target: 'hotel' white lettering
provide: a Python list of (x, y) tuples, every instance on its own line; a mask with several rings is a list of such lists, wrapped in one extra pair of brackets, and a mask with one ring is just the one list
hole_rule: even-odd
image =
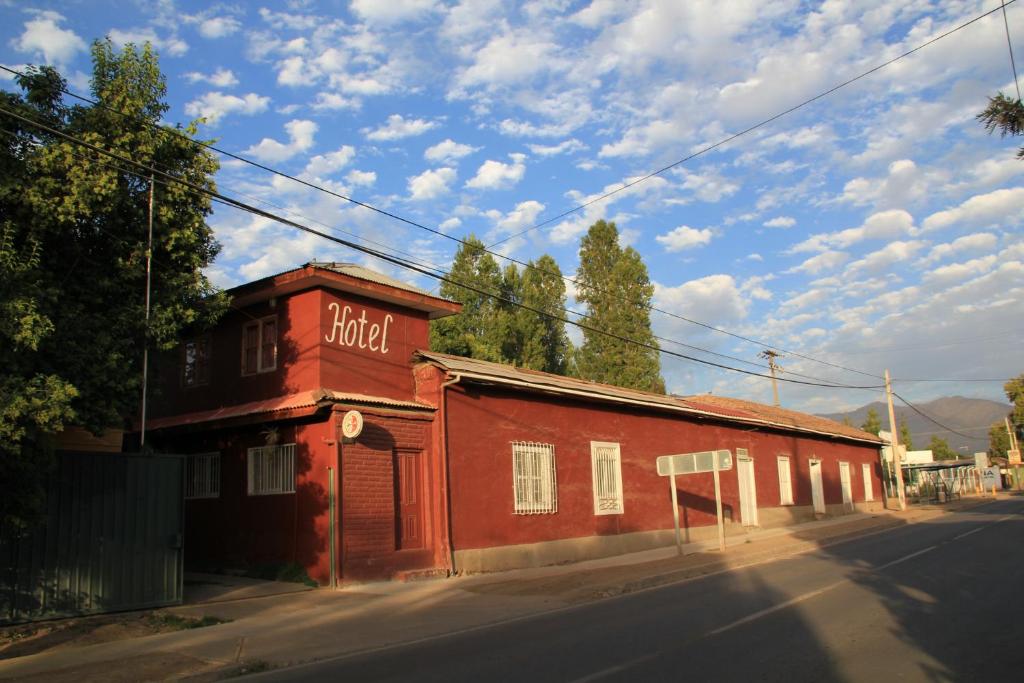
[[(368, 322), (365, 309), (361, 310), (358, 318), (350, 317), (353, 313), (352, 308), (346, 304), (343, 308), (338, 302), (332, 302), (327, 306), (334, 311), (334, 321), (330, 334), (325, 336), (325, 342), (330, 343), (337, 341), (338, 345), (362, 348), (368, 348), (372, 351), (388, 354), (387, 338), (388, 328), (393, 321), (393, 315), (385, 314), (383, 325), (376, 323), (371, 324), (367, 333), (366, 328)], [(375, 342), (379, 337), (380, 341), (379, 347)]]

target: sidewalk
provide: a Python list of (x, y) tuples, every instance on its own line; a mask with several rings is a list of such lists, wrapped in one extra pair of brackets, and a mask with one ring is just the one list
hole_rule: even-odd
[(688, 544), (683, 557), (678, 557), (675, 546), (574, 564), (406, 583), (369, 583), (336, 590), (322, 589), (187, 605), (165, 610), (181, 616), (210, 616), (233, 621), (209, 627), (53, 651), (0, 661), (0, 679), (63, 681), (129, 681), (192, 677), (209, 681), (240, 673), (363, 652), (467, 630), (577, 604), (810, 551), (851, 538), (928, 520), (943, 514), (990, 502), (993, 498), (970, 498), (940, 506), (917, 506), (903, 513), (858, 514), (729, 537), (725, 554), (717, 551), (717, 541)]

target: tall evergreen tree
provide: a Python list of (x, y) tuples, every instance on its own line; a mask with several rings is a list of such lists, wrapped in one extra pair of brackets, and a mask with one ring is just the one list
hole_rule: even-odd
[(913, 441), (907, 423), (905, 419), (901, 419), (899, 422), (899, 440), (901, 445), (905, 446), (908, 451), (913, 450)]
[[(149, 326), (144, 323), (144, 298), (148, 181), (64, 139), (1, 113), (1, 127), (16, 134), (0, 140), (0, 356), (4, 363), (0, 391), (0, 518), (5, 524), (24, 525), (38, 508), (53, 434), (70, 422), (98, 432), (108, 427), (121, 427), (138, 413), (142, 347), (167, 350), (176, 345), (183, 328), (210, 322), (227, 307), (202, 272), (220, 250), (206, 221), (211, 200), (173, 183), (158, 184), (155, 193), (152, 310)], [(183, 137), (156, 130), (167, 110), (165, 81), (151, 47), (115, 49), (108, 40), (93, 44), (92, 94), (103, 106), (67, 106), (62, 99), (63, 79), (52, 67), (31, 68), (17, 82), (23, 93), (0, 92), (0, 104), (24, 117), (213, 190), (214, 156), (186, 138), (197, 134), (194, 126), (177, 130)]]
[(440, 288), (440, 295), (462, 303), (463, 308), (460, 314), (432, 321), (430, 333), (431, 348), (436, 351), (497, 362), (504, 362), (503, 351), (506, 346), (507, 326), (504, 313), (495, 298), (481, 292), (500, 294), (503, 290), (503, 278), (500, 268), (492, 256), (486, 252), (485, 245), (472, 234), (466, 238), (457, 251), (449, 275), (452, 281), (471, 286), (465, 287), (449, 282), (443, 282)]
[(585, 304), (587, 312), (586, 326), (615, 336), (584, 329), (584, 341), (575, 356), (577, 374), (582, 378), (630, 388), (664, 393), (664, 382), (660, 374), (660, 359), (650, 322), (649, 309), (654, 289), (639, 253), (630, 247), (621, 249), (615, 223), (600, 220), (593, 225), (581, 241), (577, 299)]
[[(521, 302), (527, 307), (516, 310), (517, 323), (516, 327), (522, 339), (519, 356), (514, 360), (518, 366), (559, 374), (566, 374), (572, 351), (571, 344), (566, 333), (565, 323), (556, 318), (565, 317), (566, 295), (565, 283), (557, 262), (550, 256), (545, 254), (535, 261), (529, 263), (521, 277)], [(539, 315), (528, 308), (549, 313), (552, 317)]]
[(878, 412), (872, 407), (868, 409), (865, 421), (861, 426), (861, 429), (877, 436), (881, 430), (881, 425)]

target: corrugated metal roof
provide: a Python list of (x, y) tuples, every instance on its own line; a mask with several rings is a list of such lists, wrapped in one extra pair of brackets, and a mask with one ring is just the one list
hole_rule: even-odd
[(880, 441), (872, 434), (816, 416), (741, 400), (715, 396), (680, 397), (639, 391), (480, 360), (428, 351), (417, 350), (416, 357), (435, 364), (470, 381), (495, 383), (548, 393), (579, 396), (585, 398), (629, 405), (638, 405), (750, 424), (759, 424), (776, 428), (828, 435), (875, 443)]
[(353, 263), (335, 262), (322, 262), (312, 261), (307, 265), (334, 271), (352, 277), (404, 290), (425, 296), (436, 297), (436, 295), (394, 278)]
[(317, 389), (269, 399), (244, 403), (215, 409), (153, 419), (147, 421), (147, 429), (151, 430), (210, 422), (259, 414), (267, 414), (289, 410), (317, 407), (331, 403), (346, 403), (421, 410), (434, 410), (434, 406), (424, 403), (322, 389)]

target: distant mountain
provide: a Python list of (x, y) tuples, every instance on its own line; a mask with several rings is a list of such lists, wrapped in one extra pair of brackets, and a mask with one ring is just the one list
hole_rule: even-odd
[[(906, 420), (915, 450), (926, 449), (933, 435), (946, 439), (953, 451), (968, 455), (988, 449), (988, 429), (993, 422), (1001, 422), (1011, 409), (1010, 405), (984, 399), (977, 399), (955, 396), (941, 398), (925, 403), (914, 403), (917, 408), (943, 425), (972, 437), (968, 438), (945, 430), (903, 405), (895, 405), (897, 424), (902, 420)], [(869, 409), (874, 408), (879, 416), (883, 430), (888, 430), (887, 405), (882, 402), (875, 402), (846, 413), (824, 414), (820, 416), (840, 422), (847, 416), (852, 424), (858, 427), (865, 421)]]

